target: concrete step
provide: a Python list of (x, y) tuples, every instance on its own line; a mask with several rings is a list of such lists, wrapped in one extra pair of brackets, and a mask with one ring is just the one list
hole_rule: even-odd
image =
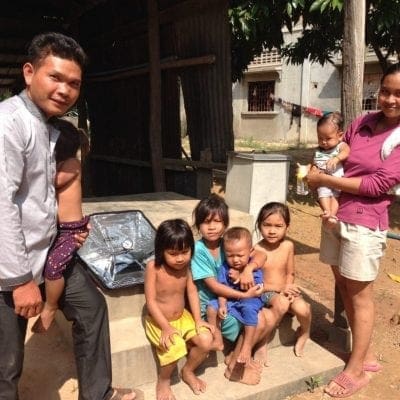
[[(261, 383), (253, 386), (229, 381), (224, 377), (225, 365), (221, 364), (214, 367), (210, 367), (199, 373), (199, 377), (207, 383), (207, 392), (199, 396), (193, 394), (186, 384), (180, 381), (171, 386), (177, 400), (205, 399), (222, 400), (282, 400), (290, 395), (307, 391), (309, 387), (310, 380), (318, 381), (320, 386), (327, 383), (336, 374), (343, 369), (343, 361), (310, 340), (306, 346), (306, 354), (301, 358), (295, 357), (292, 350), (291, 346), (282, 346), (269, 350), (270, 366), (263, 368)], [(143, 391), (146, 399), (155, 399), (155, 382), (134, 386)], [(135, 383), (135, 378), (131, 382)]]
[[(138, 384), (142, 384), (155, 381), (157, 376), (157, 362), (150, 344), (144, 332), (143, 321), (142, 316), (138, 317), (133, 317), (110, 321), (110, 336), (113, 371), (118, 371), (114, 376), (114, 384), (121, 387), (130, 386), (132, 381)], [(283, 320), (279, 328), (274, 333), (273, 337), (267, 348), (272, 349), (281, 346), (288, 346), (294, 343), (295, 339), (295, 334), (298, 324), (295, 319), (288, 315)], [(71, 323), (67, 322), (61, 313), (57, 317), (57, 322), (65, 337), (72, 351)], [(205, 365), (214, 366), (224, 361), (225, 355), (221, 352), (213, 352), (207, 360)]]

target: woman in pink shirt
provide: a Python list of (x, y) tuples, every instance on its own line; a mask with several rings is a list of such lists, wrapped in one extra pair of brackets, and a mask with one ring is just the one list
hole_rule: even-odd
[(326, 186), (340, 191), (338, 217), (340, 223), (333, 227), (327, 221), (323, 221), (321, 238), (320, 261), (331, 265), (337, 286), (341, 294), (352, 333), (352, 353), (343, 371), (333, 379), (325, 389), (326, 393), (333, 397), (348, 397), (369, 383), (369, 376), (365, 372), (375, 372), (382, 369), (371, 348), (371, 343), (374, 321), (373, 283), (377, 276), (381, 257), (386, 246), (386, 233), (389, 225), (388, 209), (395, 197), (386, 193), (395, 185), (400, 182), (400, 146), (395, 147), (384, 160), (381, 153), (384, 143), (392, 134), (397, 135), (400, 128), (400, 63), (390, 67), (382, 77), (378, 100), (381, 111), (359, 117), (352, 122), (345, 135), (344, 140), (350, 147), (350, 154), (344, 165), (344, 177), (337, 177), (325, 174), (314, 167), (307, 176), (308, 185), (312, 188)]

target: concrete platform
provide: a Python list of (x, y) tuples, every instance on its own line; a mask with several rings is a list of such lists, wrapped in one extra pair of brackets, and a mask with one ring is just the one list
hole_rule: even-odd
[[(206, 394), (199, 397), (192, 394), (185, 384), (177, 383), (174, 388), (177, 399), (203, 398), (208, 399), (282, 399), (291, 394), (306, 391), (307, 387), (306, 382), (310, 377), (319, 378), (326, 381), (343, 368), (343, 361), (311, 341), (307, 344), (305, 357), (301, 358), (294, 357), (292, 344), (295, 339), (295, 332), (298, 325), (296, 319), (289, 317), (284, 319), (268, 347), (271, 366), (264, 369), (261, 384), (254, 386), (250, 386), (227, 381), (223, 375), (225, 368), (223, 363), (224, 355), (220, 352), (211, 354), (204, 366), (203, 378), (207, 381), (209, 388)], [(121, 387), (137, 387), (145, 391), (145, 399), (155, 399), (154, 387), (157, 375), (157, 364), (151, 347), (144, 333), (142, 319), (145, 301), (143, 284), (132, 288), (113, 290), (107, 290), (100, 288), (106, 299), (109, 311), (113, 374), (113, 385)], [(146, 194), (90, 199), (84, 201), (84, 211), (88, 214), (97, 212), (127, 210), (141, 210), (156, 228), (164, 220), (170, 218), (183, 218), (192, 225), (192, 212), (198, 200), (174, 193), (153, 193)], [(238, 225), (253, 229), (253, 218), (248, 214), (235, 210), (230, 210), (231, 226)], [(72, 350), (71, 326), (60, 313), (56, 320)], [(178, 366), (182, 366), (184, 359)], [(177, 374), (174, 379), (179, 380)]]
[[(200, 399), (227, 400), (282, 400), (293, 394), (308, 391), (307, 381), (312, 377), (319, 380), (322, 385), (326, 383), (336, 374), (343, 369), (343, 361), (311, 341), (307, 343), (305, 356), (301, 358), (295, 357), (291, 346), (280, 346), (269, 351), (270, 366), (263, 369), (261, 382), (257, 385), (252, 386), (229, 381), (224, 377), (225, 365), (220, 363), (217, 367), (207, 368), (199, 377), (207, 382), (207, 392), (199, 396), (194, 395), (185, 383), (181, 382), (173, 385), (172, 389), (177, 399), (182, 400)], [(155, 383), (137, 386), (145, 393), (145, 399), (155, 399)]]

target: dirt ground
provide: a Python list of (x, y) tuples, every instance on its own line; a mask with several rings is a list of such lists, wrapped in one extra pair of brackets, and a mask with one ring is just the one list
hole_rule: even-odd
[[(298, 282), (310, 297), (313, 313), (312, 339), (339, 355), (345, 357), (345, 355), (327, 339), (333, 318), (334, 289), (332, 276), (329, 267), (318, 261), (320, 231), (319, 208), (311, 195), (303, 197), (294, 194), (293, 186), (294, 168), (295, 162), (305, 162), (310, 159), (310, 149), (300, 151), (278, 151), (282, 153), (291, 154), (293, 158), (290, 175), (288, 202), (291, 211), (292, 221), (288, 236), (296, 245), (296, 265)], [(370, 384), (364, 389), (352, 397), (352, 399), (369, 399), (396, 400), (400, 399), (400, 324), (395, 325), (390, 323), (391, 315), (400, 308), (400, 285), (389, 278), (388, 273), (400, 275), (400, 240), (388, 239), (388, 245), (375, 286), (376, 314), (376, 323), (373, 341), (376, 353), (384, 368), (381, 372), (373, 374)], [(77, 400), (77, 386), (75, 376), (74, 362), (61, 337), (55, 340), (57, 333), (57, 326), (47, 336), (33, 335), (27, 339), (25, 369), (21, 381), (21, 400)], [(313, 377), (316, 383), (313, 389), (305, 383), (304, 393), (290, 397), (289, 400), (315, 400), (329, 397), (323, 394), (322, 388), (318, 386), (318, 377)], [(400, 203), (396, 201), (391, 210), (391, 225), (390, 232), (400, 234)], [(216, 191), (223, 190), (223, 181), (217, 181)], [(45, 387), (45, 397), (40, 389)]]

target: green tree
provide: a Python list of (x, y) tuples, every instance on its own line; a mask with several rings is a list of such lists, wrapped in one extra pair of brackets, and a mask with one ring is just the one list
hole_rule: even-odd
[[(288, 61), (294, 64), (301, 64), (307, 57), (311, 61), (321, 63), (332, 62), (334, 54), (342, 50), (344, 25), (343, 24), (343, 8), (344, 0), (255, 0), (249, 1), (231, 0), (230, 17), (232, 29), (232, 75), (233, 80), (240, 78), (250, 61), (264, 49), (278, 48)], [(400, 0), (366, 0), (366, 44), (374, 49), (382, 69), (386, 69), (389, 57), (395, 55), (400, 61)], [(303, 25), (303, 35), (294, 43), (284, 45), (282, 31), (285, 27), (291, 32), (294, 25), (301, 20)]]
[[(302, 63), (305, 58), (309, 57), (311, 61), (316, 61), (322, 64), (332, 61), (334, 53), (342, 50), (343, 34), (343, 8), (344, 0), (313, 0), (304, 5), (303, 20), (304, 33), (296, 43), (290, 44), (282, 48), (282, 54), (288, 58), (290, 62), (297, 64)], [(383, 71), (388, 67), (390, 56), (395, 56), (400, 59), (400, 9), (400, 0), (366, 0), (366, 8), (365, 44), (374, 50)]]
[(271, 0), (267, 1), (261, 0), (248, 1), (238, 0), (231, 0), (229, 14), (232, 31), (232, 77), (233, 81), (239, 79), (249, 63), (255, 56), (260, 54), (264, 49), (281, 48), (284, 43), (282, 30), (285, 26), (290, 32), (294, 24), (298, 22), (302, 14), (305, 0)]

